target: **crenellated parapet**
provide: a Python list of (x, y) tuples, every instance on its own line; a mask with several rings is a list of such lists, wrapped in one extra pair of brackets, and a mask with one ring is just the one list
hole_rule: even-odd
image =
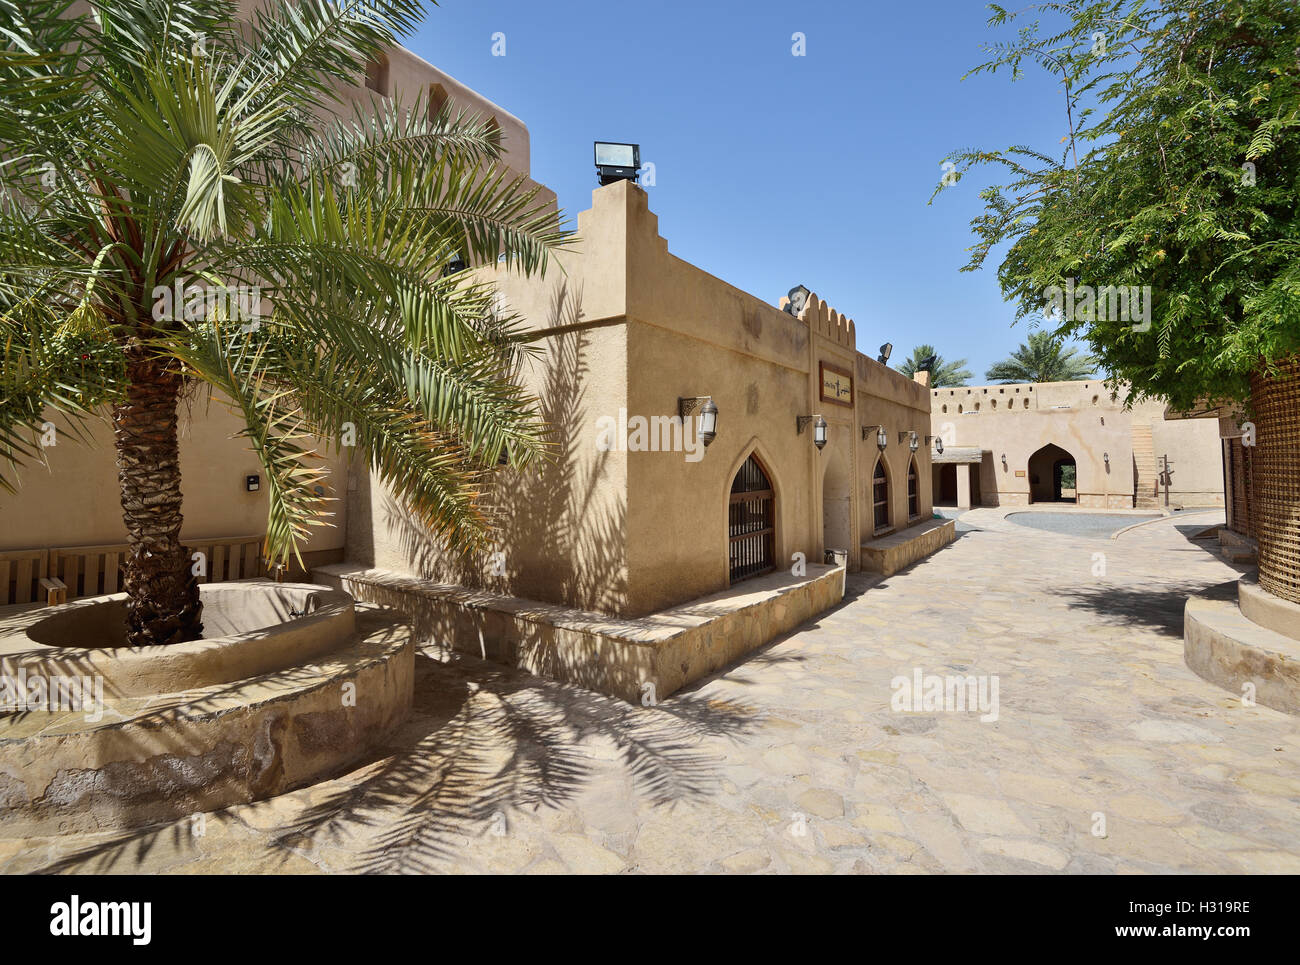
[(847, 316), (841, 314), (814, 293), (810, 293), (804, 308), (799, 317), (809, 328), (825, 338), (851, 350), (855, 348), (855, 328), (853, 320)]

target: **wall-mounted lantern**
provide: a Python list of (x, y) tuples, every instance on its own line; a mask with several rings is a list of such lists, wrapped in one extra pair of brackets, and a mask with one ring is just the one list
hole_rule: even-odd
[(679, 398), (679, 413), (684, 427), (692, 414), (698, 412), (697, 435), (707, 449), (716, 436), (717, 419), (719, 410), (709, 395), (702, 397), (687, 397)]
[(887, 429), (882, 425), (876, 426), (865, 426), (861, 427), (862, 437), (863, 441), (869, 441), (873, 436), (879, 450), (883, 452), (887, 447), (889, 439)]
[(909, 450), (914, 453), (919, 449), (919, 438), (917, 432), (911, 430), (909, 441)]
[(248, 474), (245, 478), (245, 488), (247, 492), (258, 492), (260, 489), (260, 478), (259, 474)]
[(810, 423), (813, 424), (813, 442), (819, 450), (823, 449), (827, 442), (828, 430), (828, 424), (821, 414), (805, 416), (797, 416), (796, 421), (797, 433), (802, 433)]
[(942, 455), (944, 448), (944, 444), (942, 438), (938, 436), (928, 436), (923, 437), (925, 445), (933, 447), (936, 454)]
[(1103, 456), (1105, 467), (1107, 472), (1109, 472), (1110, 464), (1109, 453), (1104, 451)]
[(1007, 458), (1005, 452), (1001, 456), (1001, 462), (1005, 472), (1008, 468)]

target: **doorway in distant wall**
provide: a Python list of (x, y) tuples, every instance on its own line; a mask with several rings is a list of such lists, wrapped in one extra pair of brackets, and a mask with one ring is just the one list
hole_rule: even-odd
[(852, 539), (852, 488), (851, 473), (845, 456), (840, 449), (827, 446), (821, 456), (827, 461), (823, 477), (822, 505), (823, 511), (823, 543), (825, 550), (850, 551)]
[(769, 474), (755, 455), (751, 455), (740, 468), (731, 486), (728, 511), (729, 551), (729, 571), (731, 584), (771, 572), (775, 569), (774, 535), (775, 531), (775, 496)]
[(1028, 462), (1031, 502), (1054, 502), (1077, 503), (1077, 462), (1067, 450), (1053, 444), (1048, 444), (1031, 455)]
[(957, 482), (957, 464), (935, 464), (933, 468), (934, 482), (933, 488), (934, 496), (934, 503), (939, 506), (950, 507), (955, 507), (958, 501)]

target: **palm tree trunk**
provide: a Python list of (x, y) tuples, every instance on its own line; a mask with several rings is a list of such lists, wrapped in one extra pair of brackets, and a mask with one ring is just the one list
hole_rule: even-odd
[(165, 361), (147, 356), (143, 349), (130, 349), (128, 353), (127, 398), (112, 410), (122, 508), (131, 548), (124, 566), (124, 587), (128, 595), (128, 646), (147, 646), (177, 643), (200, 638), (202, 629), (198, 584), (185, 548), (180, 544), (182, 494), (176, 412), (183, 379)]
[(1256, 445), (1251, 461), (1253, 477), (1251, 491), (1255, 504), (1251, 512), (1259, 547), (1259, 584), (1264, 590), (1291, 602), (1300, 603), (1300, 354), (1277, 362), (1274, 374), (1259, 370), (1251, 375), (1251, 417), (1256, 427)]

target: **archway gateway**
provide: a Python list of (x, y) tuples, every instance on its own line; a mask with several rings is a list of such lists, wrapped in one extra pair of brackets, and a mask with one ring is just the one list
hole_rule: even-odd
[(1077, 502), (1077, 466), (1075, 458), (1066, 450), (1054, 444), (1049, 444), (1036, 451), (1029, 457), (1028, 466), (1031, 502)]
[(731, 487), (728, 512), (729, 552), (729, 576), (731, 584), (771, 572), (775, 569), (774, 537), (775, 533), (775, 494), (768, 474), (756, 456), (751, 454), (738, 470)]

